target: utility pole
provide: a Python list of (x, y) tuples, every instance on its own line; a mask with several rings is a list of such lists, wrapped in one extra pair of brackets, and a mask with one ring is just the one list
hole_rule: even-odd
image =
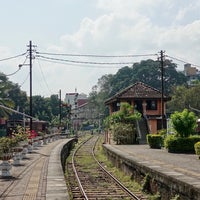
[(62, 119), (61, 112), (61, 105), (62, 107), (61, 102), (62, 104), (61, 99), (61, 90), (59, 90), (59, 123), (61, 128), (61, 117)]
[(163, 130), (164, 127), (164, 53), (161, 49), (160, 54), (161, 70), (161, 126)]
[(30, 117), (31, 115), (30, 120), (30, 131), (32, 131), (32, 41), (30, 41), (29, 44), (28, 48), (29, 46), (29, 57), (30, 71)]

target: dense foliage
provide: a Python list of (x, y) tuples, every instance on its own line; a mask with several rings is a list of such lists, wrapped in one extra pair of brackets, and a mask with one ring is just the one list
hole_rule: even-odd
[(165, 142), (165, 146), (168, 150), (168, 152), (175, 153), (195, 153), (194, 145), (198, 142), (200, 141), (200, 136), (192, 136), (185, 138), (187, 137), (178, 137), (174, 135), (170, 135), (166, 137)]
[(190, 87), (183, 85), (175, 87), (174, 87), (170, 96), (172, 97), (171, 101), (167, 103), (168, 111), (168, 112), (172, 113), (175, 111), (181, 111), (186, 108), (187, 109), (192, 109), (193, 113), (194, 111), (196, 115), (200, 115), (200, 100), (199, 102), (200, 96), (200, 82), (197, 82), (197, 83), (193, 85)]
[(140, 113), (136, 112), (137, 111), (134, 112), (133, 108), (130, 104), (126, 103), (121, 103), (120, 107), (120, 111), (117, 112), (110, 116), (105, 119), (105, 125), (106, 129), (111, 131), (113, 135), (113, 140), (118, 144), (132, 144), (137, 142), (137, 134), (135, 126), (135, 121), (141, 117)]
[(179, 136), (182, 137), (187, 137), (196, 132), (197, 123), (197, 119), (194, 113), (189, 111), (186, 109), (185, 109), (181, 112), (176, 111), (175, 113), (171, 115), (171, 119), (172, 121), (173, 127), (176, 131)]
[(175, 133), (169, 135), (165, 138), (164, 143), (165, 148), (167, 148), (169, 152), (176, 153), (194, 153), (195, 151), (194, 146), (199, 140), (200, 142), (200, 136), (198, 135), (193, 135), (196, 133), (197, 119), (194, 113), (186, 109), (185, 109), (181, 112), (176, 111), (175, 113), (171, 115), (171, 119)]
[[(22, 113), (30, 114), (29, 102), (29, 98), (25, 92), (21, 90), (19, 85), (15, 84), (8, 80), (8, 78), (2, 73), (0, 73), (0, 104), (7, 107), (12, 108), (15, 110), (17, 110)], [(60, 111), (59, 113), (60, 100), (57, 95), (50, 95), (52, 96), (46, 98), (39, 95), (37, 95), (32, 97), (32, 106), (33, 116), (38, 119), (41, 120), (47, 121), (54, 124), (59, 124), (59, 117)], [(0, 117), (6, 118), (9, 119), (14, 120), (18, 119), (18, 120), (23, 118), (23, 115), (18, 114), (5, 110), (7, 109), (0, 108)], [(61, 116), (62, 114), (63, 118), (67, 115), (67, 110), (64, 106), (61, 111)]]
[[(6, 106), (13, 108), (14, 107), (14, 103), (10, 97), (9, 99), (9, 96), (8, 91), (12, 89), (12, 84), (3, 73), (0, 73), (0, 104)], [(6, 116), (7, 117), (10, 112), (4, 109), (0, 109), (0, 117)]]
[(147, 143), (149, 144), (150, 148), (160, 149), (163, 145), (163, 136), (159, 134), (147, 134)]
[[(124, 67), (118, 70), (118, 71), (115, 75), (114, 74), (110, 80), (110, 84), (111, 88), (109, 94), (110, 96), (116, 93), (120, 90), (138, 81), (141, 81), (159, 90), (161, 90), (161, 77), (160, 62), (152, 60), (148, 59), (150, 60), (141, 61), (140, 63), (134, 63), (132, 67)], [(164, 89), (166, 94), (169, 94), (171, 91), (173, 86), (185, 84), (187, 79), (183, 73), (177, 71), (176, 69), (177, 65), (168, 60), (165, 61), (164, 74), (164, 85), (165, 85)]]

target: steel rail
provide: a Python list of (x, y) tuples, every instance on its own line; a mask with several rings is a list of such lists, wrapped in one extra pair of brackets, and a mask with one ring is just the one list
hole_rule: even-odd
[[(135, 199), (136, 200), (142, 200), (138, 196), (133, 193), (116, 178), (104, 168), (101, 164), (97, 159), (94, 152), (95, 151), (95, 147), (97, 142), (99, 138), (99, 136), (96, 141), (94, 143), (92, 147), (92, 151), (91, 151), (93, 158), (104, 173), (112, 179), (113, 179), (116, 184), (125, 192), (131, 197)], [(75, 162), (75, 156), (79, 149), (94, 136), (93, 136), (88, 139), (80, 144), (75, 150), (72, 155), (72, 167), (79, 186), (80, 191), (83, 196), (84, 199), (89, 200), (89, 199), (84, 189), (80, 179), (78, 173), (76, 169)]]
[(95, 147), (97, 142), (99, 138), (98, 138), (95, 143), (93, 147), (92, 152), (93, 157), (101, 169), (116, 182), (122, 189), (135, 199), (138, 200), (140, 200), (140, 198), (133, 193), (125, 186), (115, 177), (109, 172), (105, 169), (97, 159), (94, 152), (95, 151)]
[(82, 194), (86, 200), (90, 200), (89, 199), (87, 196), (87, 194), (86, 194), (84, 189), (81, 183), (80, 179), (78, 175), (78, 173), (75, 166), (75, 162), (74, 159), (76, 154), (83, 144), (84, 144), (91, 139), (91, 137), (85, 141), (78, 146), (75, 150), (72, 155), (72, 167), (75, 174), (75, 176), (77, 180), (78, 184)]

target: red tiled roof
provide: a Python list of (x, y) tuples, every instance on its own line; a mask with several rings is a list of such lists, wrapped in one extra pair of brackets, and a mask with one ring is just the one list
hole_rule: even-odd
[(84, 104), (88, 102), (88, 100), (86, 99), (79, 99), (77, 100), (78, 106), (79, 107)]
[[(136, 83), (122, 90), (116, 94), (112, 97), (106, 100), (105, 103), (105, 104), (109, 104), (109, 103), (117, 100), (118, 99), (130, 99), (128, 98), (134, 99), (132, 98), (137, 99), (154, 98), (154, 99), (161, 98), (161, 92), (158, 90), (152, 87), (141, 82), (136, 82)], [(167, 100), (167, 98), (168, 97), (164, 96), (165, 100)]]

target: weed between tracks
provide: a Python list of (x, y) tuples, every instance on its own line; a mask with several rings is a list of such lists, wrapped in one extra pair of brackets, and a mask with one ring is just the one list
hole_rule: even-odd
[(102, 136), (98, 141), (95, 150), (95, 155), (98, 160), (104, 167), (105, 168), (121, 182), (132, 192), (141, 191), (141, 186), (136, 182), (132, 180), (130, 176), (126, 175), (125, 174), (124, 172), (114, 166), (111, 161), (110, 162), (104, 152), (102, 145), (103, 141), (104, 138)]

